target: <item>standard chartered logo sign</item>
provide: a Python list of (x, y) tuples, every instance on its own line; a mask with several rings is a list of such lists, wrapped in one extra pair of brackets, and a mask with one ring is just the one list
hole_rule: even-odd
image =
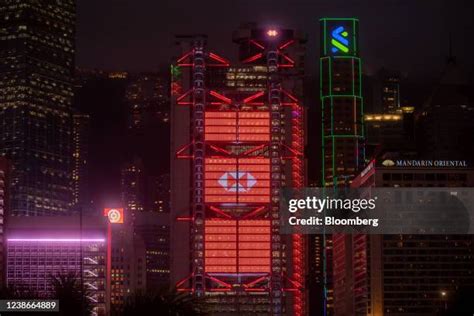
[(345, 30), (343, 26), (339, 26), (333, 30), (331, 34), (332, 36), (331, 40), (332, 50), (333, 53), (337, 53), (339, 51), (344, 53), (348, 53), (349, 51), (349, 40), (347, 39), (349, 34)]

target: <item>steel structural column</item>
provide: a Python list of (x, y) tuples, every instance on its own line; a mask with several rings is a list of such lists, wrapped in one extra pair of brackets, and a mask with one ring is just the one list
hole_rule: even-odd
[(270, 212), (271, 218), (271, 238), (272, 242), (271, 247), (272, 252), (271, 255), (271, 314), (276, 316), (283, 314), (283, 306), (282, 259), (282, 249), (281, 244), (279, 212), (280, 212), (280, 200), (282, 165), (282, 134), (281, 121), (282, 117), (281, 94), (281, 88), (280, 79), (278, 73), (278, 51), (275, 46), (269, 47), (266, 55), (268, 71), (268, 100), (270, 109), (271, 129), (270, 152), (271, 168), (271, 208)]
[(192, 200), (193, 204), (193, 222), (191, 226), (192, 258), (193, 271), (192, 276), (192, 286), (194, 293), (197, 297), (204, 297), (205, 293), (204, 248), (205, 203), (204, 205), (204, 163), (205, 153), (204, 130), (204, 117), (206, 97), (205, 82), (205, 73), (206, 69), (205, 58), (205, 44), (204, 39), (195, 39), (192, 55), (193, 60), (192, 79), (192, 100), (193, 104), (192, 113), (192, 130), (193, 140), (192, 151), (193, 157), (192, 164), (193, 184), (192, 188), (193, 192)]

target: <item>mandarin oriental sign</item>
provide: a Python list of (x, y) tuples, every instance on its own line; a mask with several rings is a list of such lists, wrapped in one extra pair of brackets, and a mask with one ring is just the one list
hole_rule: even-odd
[(387, 159), (382, 162), (382, 165), (386, 167), (419, 167), (423, 168), (426, 167), (449, 168), (464, 168), (468, 167), (467, 161), (463, 160), (393, 160)]

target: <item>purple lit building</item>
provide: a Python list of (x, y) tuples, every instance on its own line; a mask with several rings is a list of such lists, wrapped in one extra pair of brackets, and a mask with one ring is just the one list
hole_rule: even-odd
[(91, 315), (107, 315), (109, 308), (109, 274), (107, 268), (108, 250), (107, 227), (106, 218), (85, 218), (81, 221), (77, 215), (64, 217), (10, 217), (6, 236), (6, 254), (7, 260), (6, 269), (7, 285), (17, 290), (33, 292), (39, 297), (50, 297), (52, 293), (51, 278), (56, 275), (74, 273), (83, 285), (87, 297), (93, 307)]

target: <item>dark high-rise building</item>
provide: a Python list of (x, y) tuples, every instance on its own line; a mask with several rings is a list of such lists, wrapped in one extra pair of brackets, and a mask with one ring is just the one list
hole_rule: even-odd
[(304, 109), (300, 101), (304, 71), (305, 37), (292, 29), (264, 28), (253, 24), (240, 27), (233, 35), (233, 41), (239, 45), (239, 61), (234, 67), (228, 60), (209, 50), (206, 36), (181, 36), (177, 38), (180, 54), (172, 68), (171, 165), (171, 215), (177, 221), (171, 222), (171, 279), (179, 291), (187, 292), (205, 300), (207, 309), (214, 315), (305, 315), (307, 310), (305, 285), (306, 269), (305, 253), (306, 241), (302, 235), (282, 236), (279, 229), (280, 196), (281, 188), (287, 186), (298, 188), (305, 185), (304, 138)]
[(146, 198), (146, 211), (149, 211), (159, 213), (169, 213), (170, 209), (170, 174), (164, 174), (159, 176), (152, 176), (148, 177), (148, 179), (146, 191), (147, 191)]
[[(345, 235), (339, 234), (335, 251), (334, 278), (339, 283), (335, 285), (335, 315), (370, 315), (374, 316), (389, 315), (433, 315), (442, 314), (449, 300), (453, 299), (457, 290), (462, 286), (474, 286), (474, 275), (472, 269), (472, 263), (474, 259), (474, 240), (472, 235), (369, 235), (361, 234)], [(386, 158), (374, 159), (352, 182), (353, 188), (372, 187), (412, 187), (416, 188), (429, 187), (472, 187), (474, 183), (474, 170), (469, 167), (451, 167), (440, 164), (436, 167), (428, 167), (430, 161), (433, 165), (435, 161), (425, 160), (425, 166), (407, 166), (416, 159), (406, 156)]]
[(364, 114), (365, 140), (365, 149), (367, 157), (373, 157), (382, 152), (391, 151), (398, 151), (402, 150), (406, 151), (415, 149), (414, 132), (414, 107), (400, 107), (397, 111), (390, 113), (376, 113)]
[(128, 127), (132, 129), (141, 129), (148, 123), (153, 120), (156, 120), (163, 123), (169, 122), (169, 106), (168, 87), (166, 78), (164, 76), (157, 73), (141, 73), (129, 77), (130, 82), (128, 84), (126, 91), (126, 97), (129, 109), (128, 118)]
[(137, 214), (135, 219), (134, 228), (135, 233), (143, 239), (145, 245), (146, 269), (146, 286), (147, 290), (153, 292), (158, 290), (170, 288), (170, 248), (171, 244), (170, 239), (170, 214), (153, 212), (142, 212)]
[(474, 100), (472, 96), (472, 89), (469, 85), (468, 77), (464, 72), (463, 67), (457, 63), (455, 58), (452, 57), (448, 59), (444, 72), (423, 107), (417, 112), (416, 119), (416, 137), (417, 145), (423, 157), (441, 159), (465, 159), (474, 160), (474, 143), (471, 138), (465, 136), (474, 134)]
[(89, 207), (90, 203), (88, 176), (89, 175), (88, 168), (88, 156), (89, 152), (88, 148), (88, 144), (90, 133), (90, 116), (86, 114), (74, 113), (73, 118), (73, 169), (72, 173), (73, 185), (73, 207), (77, 210)]
[(376, 77), (376, 83), (377, 91), (375, 91), (377, 97), (373, 100), (379, 105), (376, 110), (383, 113), (393, 113), (397, 112), (400, 108), (401, 104), (400, 93), (400, 73), (393, 71), (388, 70), (383, 68), (377, 72)]
[(133, 161), (129, 163), (124, 164), (121, 170), (121, 194), (122, 204), (126, 210), (133, 218), (137, 212), (140, 212), (144, 210), (144, 168), (141, 159), (135, 157)]
[(359, 23), (357, 19), (324, 18), (320, 22), (322, 43), (321, 44), (320, 74), (322, 117), (322, 136), (323, 186), (347, 186), (365, 163), (364, 151), (363, 106), (361, 87), (362, 64), (359, 55), (358, 37)]
[[(363, 121), (362, 74), (362, 64), (359, 54), (359, 20), (350, 18), (322, 18), (320, 22), (321, 43), (320, 64), (320, 90), (322, 118), (322, 186), (335, 187), (343, 187), (348, 186), (365, 163), (364, 130)], [(330, 235), (325, 235), (321, 238), (312, 238), (313, 248), (322, 247), (323, 303), (324, 315), (332, 315), (336, 304), (333, 300), (337, 280), (334, 279), (333, 262), (338, 260), (338, 239)], [(314, 282), (319, 282), (317, 278)]]
[(141, 236), (136, 235), (128, 217), (130, 212), (124, 211), (124, 224), (111, 224), (111, 252), (110, 297), (111, 310), (118, 313), (122, 311), (127, 299), (137, 293), (143, 293), (146, 288), (146, 266), (145, 243)]
[(75, 19), (75, 0), (54, 1), (50, 0), (38, 1), (1, 1), (0, 15), (0, 91), (0, 154), (9, 158), (13, 165), (11, 187), (11, 212), (15, 215), (50, 215), (69, 212), (72, 199), (71, 180), (71, 107), (73, 95), (73, 87)]
[(0, 287), (5, 286), (5, 278), (4, 280), (6, 264), (5, 257), (5, 229), (9, 212), (9, 206), (10, 202), (9, 198), (10, 172), (11, 167), (9, 161), (3, 157), (0, 157)]

